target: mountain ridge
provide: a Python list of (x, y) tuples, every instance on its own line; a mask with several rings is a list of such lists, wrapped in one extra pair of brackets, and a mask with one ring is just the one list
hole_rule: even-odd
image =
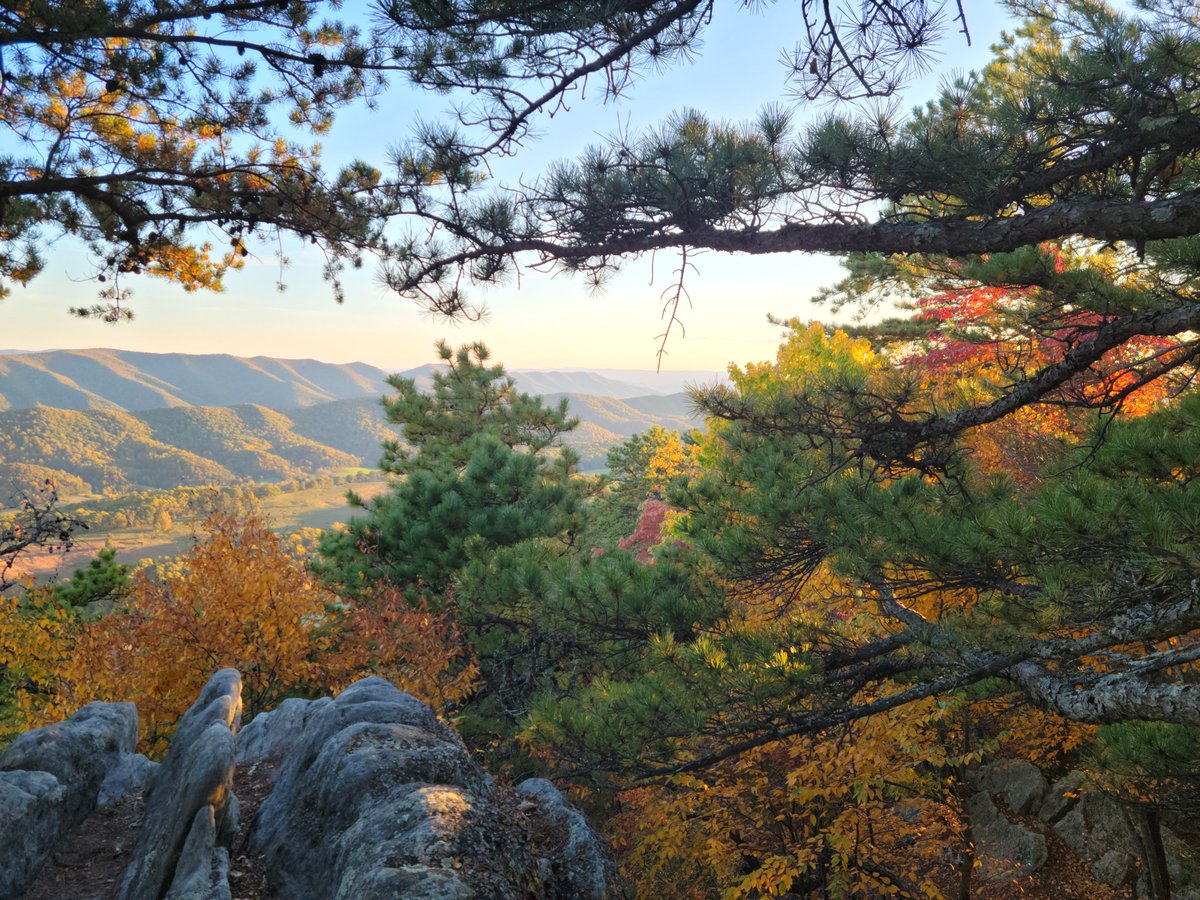
[[(0, 351), (0, 410), (30, 409), (40, 404), (62, 409), (98, 409), (137, 411), (181, 406), (233, 406), (249, 402), (281, 411), (344, 399), (379, 396), (387, 392), (388, 370), (360, 362), (329, 363), (313, 359), (288, 359), (266, 356), (241, 357), (229, 354), (155, 353), (98, 348), (82, 350)], [(574, 394), (622, 399), (674, 395), (706, 372), (656, 373), (650, 370), (521, 369), (509, 371), (519, 390), (536, 395)], [(393, 373), (414, 380), (420, 389), (429, 389), (436, 362)]]
[[(250, 481), (279, 481), (379, 464), (383, 442), (398, 437), (379, 400), (387, 389), (385, 371), (361, 363), (345, 364), (220, 354), (190, 355), (108, 350), (68, 350), (0, 356), (0, 503), (36, 481), (54, 478), (66, 493), (83, 494)], [(686, 431), (701, 424), (686, 394), (647, 394), (643, 385), (581, 373), (535, 372), (516, 373), (519, 390), (541, 395), (551, 406), (563, 399), (582, 424), (563, 441), (579, 453), (586, 469), (602, 468), (608, 448), (654, 426)], [(428, 388), (434, 363), (399, 373)], [(553, 387), (585, 387), (616, 392), (624, 396), (573, 390), (549, 391)], [(192, 402), (214, 398), (233, 402)]]
[(363, 363), (335, 364), (311, 360), (285, 360), (272, 357), (239, 357), (227, 354), (161, 354), (122, 350), (94, 349), (0, 355), (0, 409), (28, 409), (40, 404), (63, 409), (121, 409), (133, 411), (182, 406), (229, 406), (251, 402), (271, 408), (291, 408), (382, 392), (386, 371)]

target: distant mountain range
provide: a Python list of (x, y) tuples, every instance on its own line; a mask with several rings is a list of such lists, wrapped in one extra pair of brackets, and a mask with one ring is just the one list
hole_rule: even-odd
[[(691, 387), (704, 386), (727, 381), (726, 373), (701, 370), (682, 370), (668, 371), (608, 369), (586, 370), (571, 369), (549, 373), (540, 371), (519, 369), (509, 371), (516, 379), (522, 390), (532, 393), (574, 392), (623, 398), (650, 395), (668, 395), (682, 393)], [(566, 380), (587, 376), (593, 379), (599, 389), (607, 382), (622, 386), (619, 390), (593, 389), (580, 382), (571, 381), (568, 385), (557, 387), (547, 385), (535, 387), (531, 386), (534, 382), (526, 380), (527, 376), (544, 376), (548, 375)]]
[[(364, 364), (335, 365), (312, 360), (97, 351), (56, 351), (0, 356), (0, 503), (31, 482), (53, 476), (65, 495), (244, 481), (279, 481), (361, 465), (376, 466), (384, 439), (396, 437), (396, 429), (385, 422), (379, 398), (386, 390), (384, 371)], [(644, 384), (586, 372), (521, 372), (516, 375), (520, 389), (544, 395), (551, 404), (565, 398), (582, 425), (567, 438), (591, 469), (602, 467), (607, 448), (655, 425), (681, 431), (700, 425), (686, 394), (648, 395)], [(400, 373), (427, 387), (434, 367), (426, 366)]]
[[(0, 410), (30, 408), (40, 404), (62, 409), (101, 409), (135, 411), (182, 406), (230, 406), (249, 402), (275, 409), (292, 409), (342, 399), (384, 394), (387, 371), (364, 363), (334, 364), (310, 360), (289, 360), (266, 357), (244, 358), (221, 354), (197, 355), (98, 349), (92, 350), (0, 351)], [(522, 370), (511, 373), (522, 391), (539, 395), (570, 393), (624, 399), (681, 393), (685, 385), (713, 382), (714, 374), (699, 371), (656, 373), (648, 370), (558, 371)], [(436, 365), (429, 364), (397, 373), (415, 380), (420, 387), (428, 388)]]
[(385, 371), (362, 363), (339, 365), (307, 360), (284, 360), (262, 357), (248, 359), (225, 355), (161, 354), (102, 349), (98, 350), (63, 350), (0, 356), (0, 409), (23, 409), (40, 405), (73, 410), (101, 409), (135, 411), (182, 406), (230, 406), (248, 402), (278, 409), (296, 408), (334, 400), (383, 393)]

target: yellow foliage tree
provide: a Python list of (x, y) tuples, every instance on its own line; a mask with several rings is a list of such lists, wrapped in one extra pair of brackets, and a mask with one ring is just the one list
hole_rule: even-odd
[(79, 628), (76, 617), (57, 603), (52, 589), (28, 589), (23, 597), (13, 594), (0, 595), (0, 747), (38, 721), (40, 711), (55, 694), (62, 669), (67, 662)]

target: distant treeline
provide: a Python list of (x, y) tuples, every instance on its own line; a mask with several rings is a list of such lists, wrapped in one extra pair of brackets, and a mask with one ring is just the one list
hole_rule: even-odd
[(279, 482), (225, 486), (210, 485), (181, 487), (169, 490), (150, 490), (134, 492), (115, 497), (89, 501), (68, 507), (65, 511), (94, 529), (104, 531), (135, 527), (149, 527), (165, 531), (175, 522), (202, 519), (218, 508), (240, 517), (257, 508), (259, 499), (321, 487), (378, 480), (380, 475), (378, 471), (367, 471), (327, 476), (313, 476)]

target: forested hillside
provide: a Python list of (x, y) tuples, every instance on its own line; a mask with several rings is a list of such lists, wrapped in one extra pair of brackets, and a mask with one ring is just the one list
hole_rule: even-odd
[[(350, 466), (376, 466), (384, 441), (396, 438), (375, 395), (279, 411), (251, 403), (228, 407), (169, 407), (141, 411), (57, 409), (46, 406), (0, 412), (0, 498), (7, 498), (47, 478), (54, 478), (64, 496), (205, 484), (226, 485), (244, 481), (279, 481), (329, 473)], [(567, 438), (589, 470), (602, 467), (606, 450), (633, 434), (657, 426), (686, 431), (700, 423), (689, 415), (686, 395), (635, 398), (625, 401), (604, 397), (558, 394), (547, 400), (567, 399), (571, 412), (585, 422)]]
[(287, 416), (250, 405), (230, 408), (181, 408), (140, 412), (63, 410), (46, 407), (0, 413), (0, 492), (9, 497), (30, 486), (30, 475), (55, 478), (63, 493), (121, 492), (145, 488), (171, 488), (182, 485), (229, 484), (239, 480), (276, 481), (358, 464), (360, 458), (296, 434)]

